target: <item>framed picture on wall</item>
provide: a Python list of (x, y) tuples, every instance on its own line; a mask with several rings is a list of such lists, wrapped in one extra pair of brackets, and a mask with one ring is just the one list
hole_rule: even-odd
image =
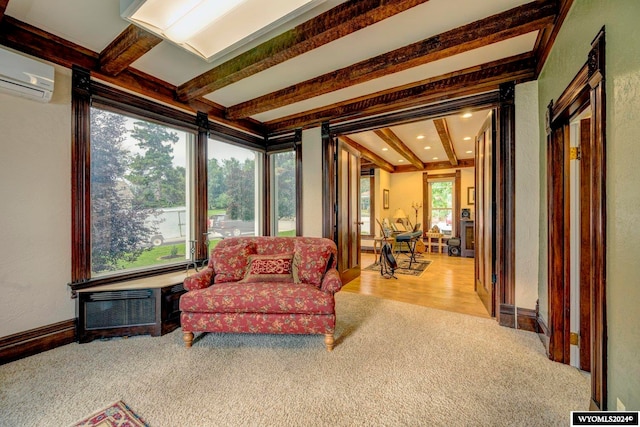
[(471, 205), (475, 204), (475, 187), (468, 187), (467, 190), (467, 196), (468, 200), (466, 204)]
[(387, 189), (383, 189), (383, 209), (389, 209), (389, 190)]

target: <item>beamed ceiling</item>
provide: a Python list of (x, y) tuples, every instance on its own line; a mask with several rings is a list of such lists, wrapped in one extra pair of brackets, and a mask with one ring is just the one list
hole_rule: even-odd
[(572, 0), (361, 0), (351, 1), (329, 0), (287, 24), (260, 37), (242, 49), (210, 63), (120, 18), (120, 0), (0, 0), (0, 45), (70, 68), (74, 65), (88, 69), (94, 78), (191, 112), (206, 112), (211, 120), (260, 136), (268, 136), (274, 141), (296, 131), (329, 122), (332, 127), (358, 119), (423, 108), (448, 100), (458, 100), (459, 111), (405, 120), (402, 124), (355, 130), (340, 137), (361, 150), (366, 164), (391, 171), (473, 166), (474, 137), (490, 110), (475, 107), (472, 118), (461, 118), (466, 98), (497, 91), (501, 84), (536, 79)]

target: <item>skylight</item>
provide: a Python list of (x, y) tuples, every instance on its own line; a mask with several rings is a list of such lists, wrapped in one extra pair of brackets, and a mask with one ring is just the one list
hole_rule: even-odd
[(268, 8), (263, 0), (120, 0), (120, 13), (123, 18), (199, 56), (209, 62), (213, 61), (241, 47), (260, 36), (280, 26), (315, 7), (327, 0), (268, 0)]

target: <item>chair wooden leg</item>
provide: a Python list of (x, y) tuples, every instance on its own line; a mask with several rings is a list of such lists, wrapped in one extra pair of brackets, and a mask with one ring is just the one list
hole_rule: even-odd
[(334, 346), (334, 334), (332, 333), (328, 334), (325, 334), (325, 338), (324, 340), (327, 351), (332, 351)]
[(185, 344), (186, 347), (188, 348), (192, 347), (193, 339), (194, 341), (194, 336), (193, 332), (184, 332), (183, 335), (183, 340)]

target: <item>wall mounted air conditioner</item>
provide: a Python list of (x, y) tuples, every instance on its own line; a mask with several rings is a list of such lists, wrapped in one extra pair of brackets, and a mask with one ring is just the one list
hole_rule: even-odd
[(0, 91), (19, 96), (44, 102), (50, 102), (54, 87), (54, 67), (2, 48), (0, 48)]

